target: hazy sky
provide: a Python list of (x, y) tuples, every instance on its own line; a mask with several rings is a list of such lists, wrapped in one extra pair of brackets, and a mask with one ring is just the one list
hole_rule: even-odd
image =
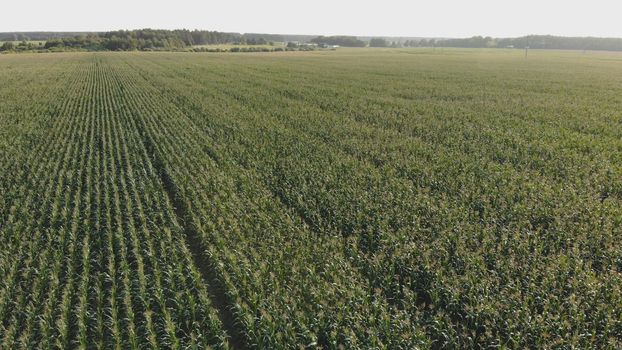
[(173, 29), (180, 28), (243, 32), (302, 34), (331, 34), (394, 36), (461, 37), (476, 35), (504, 36), (517, 36), (529, 34), (548, 34), (574, 36), (609, 36), (622, 37), (622, 27), (620, 19), (622, 12), (622, 0), (589, 0), (584, 1), (566, 0), (430, 0), (426, 1), (386, 0), (369, 1), (339, 0), (308, 0), (304, 1), (266, 0), (249, 1), (221, 0), (215, 1), (197, 0), (4, 0), (0, 7), (3, 14), (0, 24), (0, 31), (31, 31), (40, 30), (63, 31), (100, 31), (118, 29), (157, 28)]

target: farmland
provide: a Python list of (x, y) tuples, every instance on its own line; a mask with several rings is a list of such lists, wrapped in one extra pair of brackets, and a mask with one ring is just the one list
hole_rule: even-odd
[(115, 348), (311, 348), (382, 349), (504, 347), (509, 348), (618, 348), (622, 346), (622, 67), (622, 54), (545, 51), (497, 50), (421, 49), (347, 49), (335, 51), (228, 54), (180, 53), (76, 53), (0, 55), (0, 344), (5, 348)]

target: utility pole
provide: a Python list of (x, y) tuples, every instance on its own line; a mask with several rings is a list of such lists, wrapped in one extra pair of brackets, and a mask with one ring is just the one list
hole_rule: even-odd
[(528, 54), (529, 46), (526, 46), (525, 49), (525, 58), (527, 58)]

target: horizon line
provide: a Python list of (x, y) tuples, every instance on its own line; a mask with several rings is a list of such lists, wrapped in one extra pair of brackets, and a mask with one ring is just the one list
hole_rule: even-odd
[(101, 30), (29, 30), (7, 31), (0, 31), (0, 34), (4, 34), (43, 33), (88, 33), (102, 33), (118, 31), (155, 30), (160, 30), (173, 31), (177, 30), (200, 31), (207, 31), (214, 32), (238, 34), (242, 35), (251, 34), (279, 35), (288, 36), (342, 36), (378, 38), (410, 38), (433, 39), (466, 39), (476, 37), (489, 37), (493, 39), (508, 39), (532, 36), (547, 36), (571, 38), (588, 38), (611, 39), (622, 39), (622, 37), (612, 36), (580, 35), (539, 34), (527, 34), (511, 36), (502, 36), (484, 35), (480, 34), (465, 36), (430, 36), (408, 35), (372, 35), (368, 34), (364, 35), (346, 34), (325, 34), (291, 33), (259, 32), (251, 31), (247, 32), (205, 29), (201, 29), (195, 28), (191, 29), (187, 28), (180, 28), (170, 29), (151, 27), (141, 27), (143, 28), (125, 29)]

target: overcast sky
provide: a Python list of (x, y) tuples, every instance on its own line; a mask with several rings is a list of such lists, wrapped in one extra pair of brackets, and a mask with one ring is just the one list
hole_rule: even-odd
[(0, 23), (0, 31), (100, 31), (122, 29), (155, 28), (171, 29), (180, 28), (263, 33), (383, 36), (464, 37), (476, 35), (510, 37), (532, 34), (547, 34), (573, 36), (597, 36), (622, 37), (622, 0), (565, 0), (430, 0), (426, 1), (386, 0), (369, 1), (339, 0), (263, 0), (251, 1), (221, 0), (215, 1), (195, 0), (5, 0), (0, 5), (3, 14)]

